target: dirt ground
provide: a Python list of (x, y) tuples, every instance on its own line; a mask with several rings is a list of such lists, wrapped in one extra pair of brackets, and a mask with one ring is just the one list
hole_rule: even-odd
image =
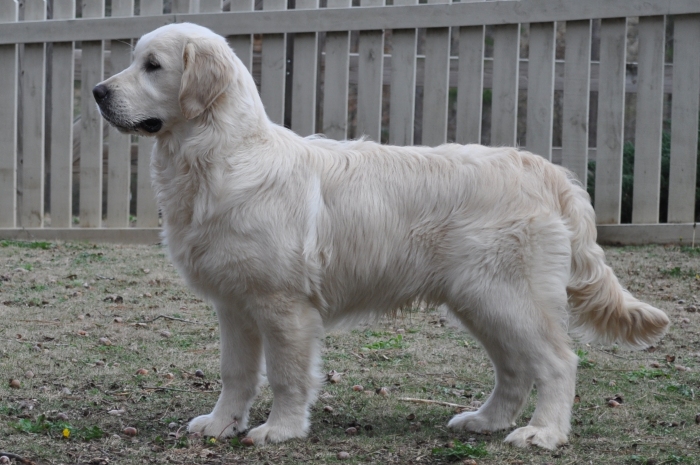
[[(193, 437), (184, 433), (188, 419), (210, 411), (220, 390), (218, 332), (212, 308), (187, 290), (159, 246), (136, 246), (0, 241), (0, 450), (9, 453), (13, 463), (62, 464), (210, 463), (215, 464), (347, 463), (582, 464), (700, 464), (700, 313), (700, 248), (662, 246), (607, 248), (607, 257), (623, 284), (634, 294), (668, 312), (674, 326), (658, 346), (633, 353), (613, 347), (575, 345), (580, 361), (570, 443), (553, 452), (536, 449), (516, 449), (502, 443), (508, 432), (488, 434), (456, 433), (445, 428), (456, 407), (434, 403), (414, 403), (405, 397), (477, 408), (494, 387), (493, 371), (485, 353), (472, 337), (433, 309), (411, 309), (373, 325), (327, 335), (323, 358), (325, 372), (337, 371), (336, 382), (325, 384), (313, 409), (309, 438), (260, 448), (244, 446), (239, 440)], [(263, 423), (271, 407), (271, 392), (266, 386), (252, 408), (251, 426)], [(517, 425), (525, 425), (534, 410), (534, 392)]]

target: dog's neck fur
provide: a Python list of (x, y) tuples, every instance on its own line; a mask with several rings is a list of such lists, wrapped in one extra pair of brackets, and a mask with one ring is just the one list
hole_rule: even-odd
[[(170, 226), (185, 226), (195, 222), (201, 222), (216, 211), (216, 199), (225, 173), (235, 168), (236, 163), (256, 162), (245, 156), (250, 147), (259, 147), (266, 142), (277, 128), (267, 117), (253, 80), (249, 73), (241, 72), (233, 76), (231, 83), (209, 108), (193, 119), (181, 121), (170, 130), (158, 135), (151, 159), (151, 174), (158, 204), (162, 211), (164, 220)], [(232, 53), (231, 60), (238, 61), (234, 69), (244, 69), (244, 64)]]

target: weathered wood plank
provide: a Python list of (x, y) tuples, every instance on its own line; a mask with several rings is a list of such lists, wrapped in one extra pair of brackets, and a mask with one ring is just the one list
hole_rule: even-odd
[(172, 0), (172, 13), (196, 13), (196, 0)]
[(459, 28), (459, 47), (457, 93), (456, 142), (461, 144), (480, 143), (481, 139), (482, 119), (482, 110), (484, 71), (484, 40), (485, 28), (481, 26), (469, 26)]
[(597, 222), (601, 224), (616, 224), (620, 223), (622, 181), (622, 160), (624, 121), (624, 106), (625, 98), (624, 87), (626, 56), (626, 42), (627, 22), (626, 18), (602, 19), (600, 34), (600, 88), (598, 96), (597, 133), (597, 152), (594, 202)]
[[(80, 197), (79, 201), (80, 219), (80, 227), (100, 227), (102, 219), (103, 139), (103, 120), (95, 104), (92, 91), (95, 85), (103, 80), (104, 76), (103, 53), (103, 41), (85, 41), (81, 43), (83, 63), (81, 81), (81, 122)], [(104, 0), (97, 0), (83, 4), (83, 17), (99, 17), (104, 16), (105, 9)]]
[[(0, 80), (3, 84), (0, 90), (0, 227), (15, 227), (17, 223), (17, 87), (18, 45), (0, 45), (0, 61), (3, 65), (0, 69)], [(18, 21), (18, 5), (16, 0), (0, 0), (0, 23)]]
[[(127, 227), (129, 222), (131, 174), (131, 135), (122, 134), (115, 128), (110, 125), (109, 136), (107, 190), (107, 213), (104, 226), (111, 227)], [(111, 41), (111, 56), (112, 68), (116, 74), (131, 64), (131, 40), (126, 40)], [(134, 0), (112, 0), (112, 16), (134, 16)]]
[(619, 245), (671, 244), (683, 245), (687, 246), (692, 245), (697, 245), (700, 240), (700, 231), (697, 231), (696, 223), (686, 223), (684, 224), (636, 224), (602, 225), (597, 226), (598, 237), (597, 241), (602, 244)]
[(636, 103), (635, 154), (632, 223), (658, 223), (659, 217), (663, 107), (665, 36), (666, 25), (664, 16), (640, 17), (638, 33), (639, 40), (638, 57), (638, 93)]
[(516, 146), (518, 96), (519, 50), (520, 30), (519, 25), (499, 25), (494, 28), (494, 46), (492, 108), (491, 145)]
[[(316, 107), (317, 60), (318, 52), (318, 42), (316, 33), (301, 33), (294, 36), (294, 55), (293, 66), (294, 70), (292, 77), (291, 127), (298, 135), (307, 136), (315, 133)], [(296, 9), (319, 9), (319, 0), (296, 0)]]
[[(227, 41), (244, 64), (248, 70), (252, 72), (253, 54), (253, 38), (251, 34), (227, 35)], [(230, 12), (254, 11), (254, 0), (238, 0), (230, 3)], [(221, 0), (218, 0), (218, 9), (215, 8), (217, 2), (209, 0), (209, 4), (200, 3), (200, 12), (207, 12), (221, 11)], [(204, 11), (205, 7), (210, 9)]]
[[(357, 116), (356, 137), (366, 136), (375, 141), (381, 142), (382, 87), (384, 39), (384, 32), (379, 30), (360, 32), (358, 48), (358, 79), (357, 102)], [(384, 0), (361, 0), (361, 7), (384, 6)], [(406, 7), (394, 7), (398, 8), (408, 8)]]
[[(268, 116), (275, 123), (282, 125), (284, 121), (285, 85), (286, 73), (286, 46), (284, 34), (265, 34), (262, 39), (262, 53), (260, 86), (261, 90), (261, 97)], [(287, 0), (263, 0), (263, 10), (271, 13), (280, 10), (286, 10)]]
[(697, 163), (699, 98), (700, 90), (700, 15), (678, 16), (674, 18), (674, 70), (672, 111), (671, 144), (669, 186), (668, 221), (672, 223), (689, 222), (695, 221), (696, 167)]
[(572, 171), (583, 185), (587, 186), (589, 97), (590, 75), (591, 38), (591, 24), (590, 20), (566, 22), (566, 30), (565, 69), (563, 103), (562, 134), (562, 165)]
[[(141, 228), (159, 227), (159, 218), (158, 209), (151, 183), (150, 170), (150, 163), (151, 155), (154, 145), (154, 139), (150, 137), (139, 137), (138, 144), (137, 176), (136, 199), (137, 226)], [(141, 4), (141, 16), (157, 16), (162, 15), (163, 7), (163, 0), (150, 0)], [(138, 19), (135, 17), (130, 19), (133, 20)]]
[[(450, 62), (450, 28), (428, 28), (426, 32), (425, 45), (425, 69), (430, 71), (425, 74), (423, 114), (422, 143), (429, 146), (436, 146), (446, 142), (447, 132), (447, 109), (449, 89), (448, 85)], [(428, 4), (450, 3), (450, 0), (428, 0)]]
[(529, 46), (528, 87), (527, 94), (527, 122), (526, 145), (528, 150), (551, 160), (552, 148), (553, 114), (555, 55), (555, 23), (531, 23), (530, 27)]
[[(323, 125), (322, 132), (329, 138), (339, 140), (347, 139), (348, 98), (350, 37), (348, 32), (330, 32), (326, 34), (325, 47), (323, 118)], [(327, 8), (347, 8), (351, 6), (351, 0), (328, 0)]]
[[(73, 144), (73, 92), (74, 62), (73, 58), (74, 46), (72, 42), (53, 43), (51, 55), (52, 64), (51, 85), (51, 126), (50, 145), (51, 149), (50, 170), (50, 193), (51, 227), (70, 227), (72, 222), (72, 178)], [(53, 18), (60, 19), (75, 18), (75, 0), (54, 0), (53, 9)]]
[[(395, 145), (412, 145), (414, 141), (414, 121), (415, 113), (417, 33), (415, 29), (394, 29), (392, 33), (392, 53), (390, 61), (390, 90), (389, 143)], [(418, 0), (394, 0), (394, 6), (416, 5)]]
[(54, 241), (84, 241), (102, 243), (149, 244), (157, 244), (161, 242), (161, 228), (60, 228), (46, 227), (44, 228), (0, 228), (0, 240), (31, 240)]
[[(470, 26), (582, 20), (601, 18), (613, 18), (629, 15), (632, 10), (636, 16), (696, 14), (700, 6), (696, 0), (589, 0), (584, 2), (577, 0), (502, 0), (498, 1), (456, 3), (447, 5), (422, 5), (397, 7), (401, 10), (378, 8), (363, 10), (356, 8), (344, 9), (292, 10), (285, 12), (254, 12), (239, 14), (172, 14), (155, 17), (139, 17), (128, 21), (123, 18), (108, 18), (100, 20), (80, 19), (4, 26), (0, 31), (0, 44), (111, 39), (138, 37), (160, 26), (175, 22), (194, 22), (210, 28), (222, 35), (259, 33), (263, 34), (334, 31), (399, 29), (404, 28)], [(144, 5), (150, 8), (150, 0)]]
[[(44, 164), (45, 106), (45, 44), (26, 44), (24, 50), (24, 57), (22, 73), (22, 109), (23, 113), (22, 136), (22, 179), (19, 224), (24, 227), (43, 227), (44, 215), (44, 178), (45, 168)], [(46, 18), (46, 0), (26, 0), (25, 5), (25, 20), (42, 20)]]

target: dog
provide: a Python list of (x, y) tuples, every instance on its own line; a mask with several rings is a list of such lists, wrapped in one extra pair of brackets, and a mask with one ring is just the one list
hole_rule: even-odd
[(495, 366), (495, 389), (478, 411), (457, 414), (448, 423), (449, 428), (479, 432), (511, 429), (535, 384), (539, 397), (529, 425), (515, 429), (504, 440), (516, 446), (536, 445), (550, 450), (568, 441), (578, 359), (570, 347), (570, 333), (584, 340), (642, 348), (656, 342), (670, 323), (664, 312), (638, 300), (622, 288), (596, 242), (595, 215), (588, 195), (570, 172), (536, 155), (513, 148), (447, 144), (435, 148), (385, 146), (367, 140), (335, 141), (316, 136), (303, 138), (269, 121), (252, 77), (222, 37), (201, 26), (186, 23), (166, 25), (142, 37), (135, 46), (132, 66), (95, 86), (93, 93), (103, 117), (122, 132), (157, 138), (151, 159), (152, 182), (163, 220), (163, 238), (173, 263), (191, 288), (214, 304), (221, 331), (221, 393), (212, 412), (190, 420), (188, 431), (219, 438), (247, 431), (249, 411), (260, 386), (263, 364), (275, 399), (268, 420), (246, 433), (256, 446), (305, 436), (309, 429), (309, 408), (320, 385), (320, 352), (324, 329), (370, 319), (417, 301), (447, 307), (481, 343)]

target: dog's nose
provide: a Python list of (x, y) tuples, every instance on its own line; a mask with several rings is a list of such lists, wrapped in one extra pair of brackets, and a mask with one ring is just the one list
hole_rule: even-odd
[(100, 84), (93, 88), (93, 93), (95, 100), (99, 103), (103, 101), (108, 97), (109, 93), (107, 86)]

